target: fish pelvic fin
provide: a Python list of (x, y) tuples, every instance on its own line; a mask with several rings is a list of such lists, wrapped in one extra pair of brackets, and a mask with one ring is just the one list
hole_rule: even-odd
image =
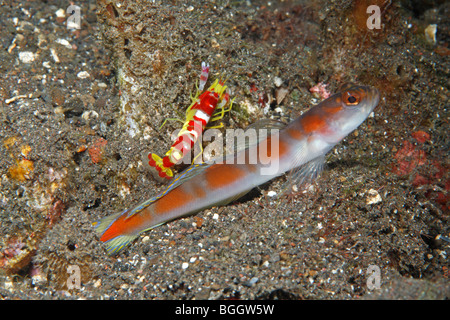
[(319, 177), (323, 170), (325, 162), (325, 156), (320, 156), (313, 159), (306, 163), (291, 170), (287, 176), (287, 182), (283, 185), (281, 195), (291, 192), (293, 186), (297, 186), (299, 190), (300, 189), (304, 188), (306, 185), (311, 184)]

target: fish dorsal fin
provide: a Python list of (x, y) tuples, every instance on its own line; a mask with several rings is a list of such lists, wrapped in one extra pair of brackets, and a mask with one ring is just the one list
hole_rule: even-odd
[[(285, 123), (278, 120), (272, 119), (263, 119), (251, 124), (244, 130), (236, 131), (237, 133), (234, 137), (236, 143), (233, 143), (234, 148), (231, 150), (226, 150), (228, 154), (233, 153), (237, 153), (249, 148), (257, 144), (270, 135), (273, 130), (280, 130), (287, 126)], [(254, 132), (254, 139), (245, 139), (248, 137)]]
[[(205, 148), (205, 154), (208, 158), (207, 163), (216, 162), (224, 162), (229, 158), (234, 158), (235, 155), (258, 144), (275, 130), (279, 130), (285, 127), (287, 125), (281, 121), (270, 119), (265, 119), (256, 122), (250, 125), (245, 129), (237, 129), (233, 130), (231, 136), (228, 130), (224, 144), (224, 139), (215, 140)], [(211, 151), (212, 149), (216, 155), (213, 157), (208, 157), (208, 153), (206, 150)]]
[(261, 119), (249, 125), (246, 129), (279, 129), (279, 130), (283, 129), (286, 125), (287, 124), (279, 120), (273, 119)]
[(352, 82), (349, 82), (342, 84), (339, 88), (338, 92), (342, 92), (346, 91), (355, 86), (356, 86), (356, 84)]
[(139, 212), (150, 205), (164, 196), (169, 192), (184, 183), (184, 182), (201, 173), (208, 168), (214, 163), (207, 163), (193, 164), (182, 172), (180, 174), (178, 177), (174, 178), (164, 191), (142, 203), (128, 212), (127, 217), (128, 218)]

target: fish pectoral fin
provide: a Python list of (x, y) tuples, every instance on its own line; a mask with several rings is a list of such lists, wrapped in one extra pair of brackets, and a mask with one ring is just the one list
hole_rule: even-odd
[(310, 184), (318, 178), (323, 170), (324, 165), (325, 161), (325, 156), (320, 156), (308, 162), (291, 170), (287, 176), (287, 182), (283, 185), (281, 195), (288, 191), (295, 185), (299, 187), (299, 190), (303, 185), (303, 188), (306, 184)]

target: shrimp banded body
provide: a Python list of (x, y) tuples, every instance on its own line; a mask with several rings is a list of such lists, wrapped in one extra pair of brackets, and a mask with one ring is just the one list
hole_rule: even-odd
[[(184, 171), (161, 193), (137, 206), (103, 219), (96, 223), (96, 229), (110, 254), (117, 253), (132, 241), (141, 233), (171, 220), (217, 205), (223, 205), (240, 197), (255, 187), (289, 171), (292, 179), (300, 182), (306, 179), (316, 177), (322, 166), (325, 154), (364, 121), (379, 102), (379, 92), (373, 87), (351, 85), (341, 92), (330, 97), (309, 110), (282, 129), (262, 139), (258, 143), (227, 157), (225, 161), (197, 164), (191, 166)], [(237, 161), (241, 159), (248, 159), (255, 153), (259, 155), (256, 163)], [(269, 157), (277, 165), (266, 171)]]
[[(209, 121), (215, 121), (223, 117), (224, 113), (230, 109), (226, 110), (225, 107), (230, 100), (230, 96), (226, 91), (227, 88), (222, 81), (216, 80), (208, 89), (196, 98), (188, 108), (186, 112), (186, 119), (183, 126), (178, 135), (176, 140), (163, 158), (154, 153), (150, 153), (148, 156), (150, 167), (155, 168), (160, 178), (170, 179), (174, 176), (171, 167), (178, 163), (189, 153), (200, 136), (206, 127)], [(201, 75), (200, 90), (202, 90), (206, 82), (209, 66), (202, 64), (203, 71)]]

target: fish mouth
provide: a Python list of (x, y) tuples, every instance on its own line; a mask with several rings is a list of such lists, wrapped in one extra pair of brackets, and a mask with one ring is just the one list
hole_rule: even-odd
[(356, 88), (363, 96), (363, 100), (359, 105), (360, 108), (369, 114), (371, 113), (378, 104), (380, 99), (380, 94), (378, 89), (374, 87), (370, 86), (361, 86)]
[(374, 111), (372, 110), (378, 105), (380, 98), (380, 93), (378, 89), (374, 87), (369, 86), (364, 89), (366, 89), (367, 97), (368, 104), (370, 105), (370, 111)]

